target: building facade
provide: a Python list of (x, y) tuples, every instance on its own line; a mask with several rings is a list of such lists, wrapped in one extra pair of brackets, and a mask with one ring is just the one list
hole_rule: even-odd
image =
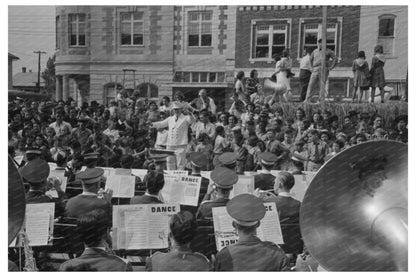
[(393, 89), (391, 95), (401, 97), (406, 93), (406, 83), (408, 68), (408, 6), (361, 6), (360, 23), (360, 30), (359, 49), (365, 51), (368, 62), (371, 64), (371, 60), (374, 53), (374, 47), (378, 44), (382, 45), (387, 59), (384, 68), (387, 85)]
[(13, 61), (20, 59), (16, 56), (10, 53), (8, 53), (8, 89), (12, 89), (13, 85)]
[[(57, 82), (56, 99), (75, 98), (78, 102), (95, 101), (105, 104), (114, 99), (119, 88), (156, 100), (165, 95), (172, 97), (176, 91), (182, 91), (188, 101), (196, 97), (199, 89), (205, 88), (220, 108), (229, 105), (237, 72), (244, 71), (247, 78), (252, 69), (257, 69), (260, 78), (269, 77), (274, 73), (275, 64), (272, 55), (281, 53), (283, 49), (289, 48), (295, 75), (291, 81), (293, 95), (299, 95), (298, 77), (299, 63), (306, 47), (314, 47), (322, 34), (322, 6), (59, 6), (56, 10), (56, 66)], [(330, 72), (328, 88), (329, 97), (348, 98), (352, 95), (352, 64), (359, 50), (365, 50), (370, 63), (374, 45), (381, 42), (390, 53), (385, 69), (388, 82), (398, 90), (403, 86), (407, 70), (407, 6), (327, 6), (327, 47), (334, 51), (338, 60), (337, 66)]]
[(56, 66), (57, 82), (56, 99), (67, 99), (71, 97), (81, 102), (88, 101), (96, 101), (100, 103), (107, 103), (115, 98), (118, 89), (123, 87), (127, 90), (136, 91), (141, 96), (157, 99), (165, 95), (172, 97), (175, 91), (182, 91), (187, 99), (195, 98), (200, 88), (206, 88), (208, 92), (220, 105), (224, 105), (225, 94), (229, 94), (234, 78), (235, 23), (236, 9), (225, 6), (59, 6), (56, 11), (56, 23), (57, 51)]
[[(239, 6), (237, 13), (236, 46), (236, 59), (235, 63), (236, 71), (245, 71), (245, 76), (249, 76), (250, 70), (255, 69), (259, 72), (259, 77), (269, 77), (274, 73), (275, 65), (273, 58), (274, 54), (280, 54), (287, 47), (290, 51), (290, 56), (292, 60), (292, 72), (296, 74), (291, 80), (292, 94), (299, 95), (298, 77), (299, 73), (299, 63), (304, 54), (304, 48), (309, 47), (316, 48), (317, 40), (322, 36), (322, 6)], [(334, 51), (338, 59), (338, 65), (330, 72), (329, 81), (329, 97), (348, 97), (352, 91), (351, 81), (352, 75), (351, 67), (358, 50), (360, 27), (360, 6), (327, 6), (327, 47)]]
[(59, 6), (56, 11), (57, 49), (56, 68), (57, 82), (56, 99), (67, 99), (71, 97), (79, 102), (94, 101), (101, 103), (107, 103), (115, 98), (118, 88), (123, 87), (131, 91), (137, 90), (140, 96), (157, 99), (162, 95), (171, 95), (170, 89), (164, 84), (172, 80), (173, 70), (173, 6)]

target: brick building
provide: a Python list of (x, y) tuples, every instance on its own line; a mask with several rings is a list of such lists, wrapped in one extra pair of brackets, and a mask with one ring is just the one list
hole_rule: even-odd
[[(293, 66), (292, 71), (296, 74), (291, 82), (293, 94), (299, 94), (298, 80), (299, 64), (305, 47), (316, 47), (317, 39), (321, 38), (322, 26), (322, 6), (239, 6), (237, 12), (236, 45), (235, 63), (236, 71), (244, 71), (247, 77), (252, 69), (257, 69), (260, 77), (269, 77), (273, 74), (275, 65), (272, 57), (276, 53), (280, 53), (284, 48), (289, 48)], [(351, 66), (358, 50), (360, 29), (360, 6), (328, 6), (327, 13), (327, 47), (333, 50), (338, 58), (339, 62), (335, 68), (331, 71), (329, 81), (329, 98), (337, 95), (348, 96), (352, 90), (351, 81), (352, 75)]]
[(383, 45), (384, 50), (387, 60), (384, 68), (387, 85), (393, 88), (392, 95), (400, 97), (405, 94), (406, 88), (406, 79), (408, 68), (408, 6), (361, 6), (360, 23), (360, 30), (359, 49), (365, 51), (369, 63), (371, 64), (371, 59), (373, 55), (375, 45), (379, 44)]

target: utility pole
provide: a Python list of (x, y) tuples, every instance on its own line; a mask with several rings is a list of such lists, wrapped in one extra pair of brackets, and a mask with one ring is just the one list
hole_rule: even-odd
[(326, 70), (327, 72), (326, 63), (326, 56), (327, 36), (327, 6), (322, 6), (322, 38), (321, 36), (322, 42), (322, 50), (321, 55), (322, 55), (321, 59), (322, 63), (321, 71), (320, 86), (320, 96), (319, 102), (324, 103), (326, 99), (325, 84), (326, 86)]
[(35, 51), (32, 53), (37, 53), (38, 55), (38, 75), (36, 87), (37, 92), (40, 93), (40, 72), (41, 68), (40, 65), (41, 58), (41, 54), (46, 54), (46, 52), (42, 51), (38, 50), (40, 51)]

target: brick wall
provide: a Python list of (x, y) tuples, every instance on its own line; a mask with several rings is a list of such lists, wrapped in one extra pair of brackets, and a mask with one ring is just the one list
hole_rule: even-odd
[[(300, 18), (317, 18), (322, 17), (322, 9), (318, 6), (251, 6), (243, 7), (237, 9), (236, 45), (235, 53), (236, 65), (237, 68), (261, 68), (272, 67), (271, 63), (263, 62), (257, 62), (252, 63), (249, 61), (250, 55), (251, 24), (251, 20), (258, 19), (268, 20), (273, 19), (281, 19), (292, 18), (290, 36), (291, 40), (290, 45), (291, 53), (291, 57), (293, 61), (293, 67), (298, 67), (299, 65), (297, 60), (299, 44), (299, 24)], [(342, 17), (341, 61), (338, 66), (343, 67), (347, 67), (351, 66), (352, 62), (355, 57), (358, 50), (360, 17), (360, 6), (328, 6), (328, 18), (333, 17)]]

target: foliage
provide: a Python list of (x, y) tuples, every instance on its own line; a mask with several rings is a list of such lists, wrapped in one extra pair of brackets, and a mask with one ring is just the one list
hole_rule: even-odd
[(54, 53), (53, 57), (49, 57), (48, 61), (47, 62), (47, 67), (41, 74), (41, 75), (45, 82), (45, 89), (46, 93), (50, 96), (52, 96), (55, 94), (56, 86), (55, 64), (55, 62), (56, 56)]

